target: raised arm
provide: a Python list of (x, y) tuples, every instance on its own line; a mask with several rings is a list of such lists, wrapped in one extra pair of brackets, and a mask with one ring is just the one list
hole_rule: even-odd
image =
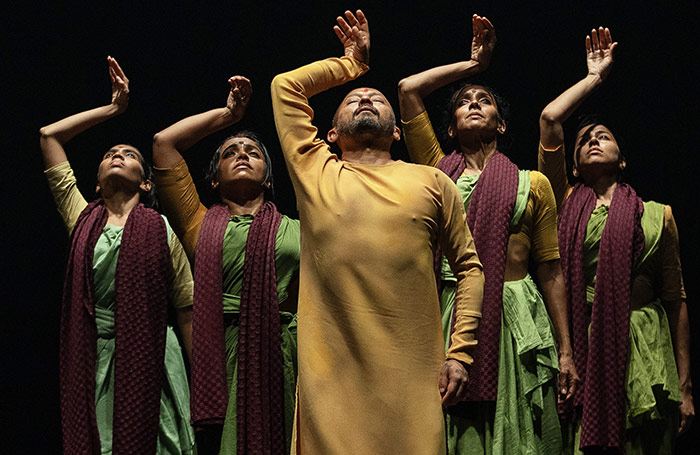
[(618, 44), (612, 41), (610, 29), (601, 27), (597, 31), (593, 29), (590, 36), (586, 36), (587, 74), (584, 78), (568, 89), (545, 107), (540, 118), (540, 142), (545, 149), (554, 149), (563, 144), (564, 138), (562, 124), (595, 89), (604, 81), (611, 69), (613, 62), (613, 53)]
[(40, 145), (46, 170), (67, 160), (63, 145), (72, 138), (78, 134), (125, 111), (128, 105), (129, 91), (129, 80), (115, 59), (111, 57), (107, 57), (112, 88), (111, 102), (109, 104), (73, 115), (51, 124), (40, 129)]
[(313, 111), (309, 104), (309, 98), (319, 93), (357, 78), (368, 70), (367, 64), (369, 57), (370, 38), (368, 20), (359, 9), (354, 16), (349, 10), (345, 12), (346, 19), (338, 16), (334, 30), (344, 47), (344, 57), (318, 61), (276, 76), (271, 83), (271, 95), (275, 122), (280, 142), (296, 189), (296, 169), (305, 156), (311, 156), (311, 151), (328, 150), (327, 144), (317, 137), (317, 129), (312, 125)]
[(489, 19), (474, 14), (472, 19), (473, 31), (470, 59), (430, 69), (403, 79), (399, 83), (399, 100), (401, 119), (407, 122), (426, 110), (422, 100), (435, 90), (458, 80), (480, 73), (488, 67), (496, 42), (495, 30)]
[(230, 89), (225, 107), (214, 109), (188, 117), (172, 125), (154, 136), (153, 153), (154, 166), (163, 169), (168, 169), (173, 167), (183, 160), (181, 153), (206, 137), (236, 123), (243, 117), (252, 93), (252, 87), (250, 81), (242, 76), (234, 76), (229, 79)]

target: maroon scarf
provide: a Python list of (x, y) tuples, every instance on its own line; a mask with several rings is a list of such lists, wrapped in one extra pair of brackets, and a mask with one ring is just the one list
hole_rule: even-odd
[[(510, 234), (510, 224), (518, 191), (518, 168), (503, 154), (496, 152), (490, 159), (482, 173), (473, 192), (467, 214), (467, 220), (483, 269), (485, 280), (483, 293), (482, 316), (476, 335), (478, 342), (474, 355), (474, 362), (471, 367), (466, 401), (495, 401), (497, 394), (502, 302), (507, 247)], [(438, 168), (442, 170), (455, 182), (467, 167), (462, 155), (458, 150), (440, 160)]]
[[(276, 235), (281, 222), (281, 216), (272, 202), (266, 202), (255, 217), (249, 231), (246, 244), (239, 330), (237, 408), (237, 453), (242, 454), (285, 454), (285, 446), (283, 409), (281, 333), (275, 264)], [(230, 216), (227, 205), (217, 204), (207, 212), (200, 231), (195, 256), (195, 288), (192, 377), (192, 422), (198, 427), (210, 424), (223, 424), (228, 400), (224, 346), (224, 333), (222, 303), (222, 273), (223, 239)]]
[(619, 184), (615, 190), (606, 223), (601, 237), (596, 275), (595, 296), (589, 319), (583, 263), (583, 245), (590, 216), (596, 204), (596, 193), (589, 187), (578, 183), (563, 206), (559, 222), (559, 245), (569, 307), (575, 367), (582, 381), (574, 399), (574, 405), (583, 406), (581, 437), (581, 448), (597, 446), (603, 450), (613, 447), (624, 453), (625, 435), (625, 381), (629, 328), (632, 270), (641, 255), (644, 244), (644, 236), (641, 226), (643, 203), (632, 188), (625, 184)]
[[(158, 213), (139, 204), (130, 213), (124, 228), (115, 275), (116, 304), (115, 311), (115, 382), (113, 428), (113, 454), (153, 454), (156, 449), (164, 364), (167, 294), (167, 286), (173, 276), (165, 224)], [(60, 335), (60, 378), (64, 454), (101, 454), (94, 404), (95, 396), (96, 329), (94, 306), (93, 263), (94, 249), (106, 223), (108, 215), (102, 200), (98, 199), (89, 204), (80, 215), (73, 233), (64, 286)]]

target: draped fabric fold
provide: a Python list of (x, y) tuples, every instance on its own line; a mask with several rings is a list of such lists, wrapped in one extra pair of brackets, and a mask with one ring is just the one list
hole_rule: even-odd
[[(276, 236), (282, 218), (272, 202), (266, 202), (255, 216), (247, 237), (244, 264), (243, 286), (240, 305), (238, 359), (238, 387), (236, 393), (238, 454), (259, 453), (285, 454), (282, 357), (281, 348), (281, 332), (275, 263)], [(228, 403), (227, 379), (224, 350), (222, 271), (223, 239), (230, 216), (227, 205), (217, 204), (210, 208), (202, 224), (195, 254), (195, 287), (192, 380), (192, 422), (197, 427), (214, 424), (223, 424)]]
[(596, 195), (590, 187), (578, 183), (564, 204), (559, 220), (559, 242), (567, 295), (574, 350), (574, 362), (582, 383), (574, 398), (574, 406), (582, 406), (582, 419), (581, 448), (596, 446), (604, 448), (617, 447), (624, 451), (625, 433), (625, 380), (628, 346), (632, 272), (641, 255), (644, 245), (644, 235), (641, 224), (643, 204), (632, 188), (625, 184), (619, 184), (614, 192), (607, 221), (601, 237), (593, 307), (589, 307), (586, 297), (586, 286), (583, 267), (583, 244), (589, 219), (596, 203)]
[[(474, 190), (467, 214), (467, 221), (483, 268), (485, 281), (482, 315), (476, 337), (479, 341), (474, 354), (474, 362), (470, 370), (470, 379), (466, 401), (496, 401), (498, 385), (498, 364), (503, 288), (508, 240), (510, 233), (510, 224), (515, 204), (518, 188), (518, 168), (503, 154), (496, 152), (490, 159), (482, 173)], [(466, 168), (462, 153), (455, 151), (441, 160), (437, 166), (455, 182)], [(439, 250), (436, 254), (436, 261), (439, 261)]]
[[(165, 223), (158, 213), (139, 204), (130, 213), (125, 226), (115, 276), (116, 305), (115, 314), (115, 400), (113, 433), (114, 437), (113, 454), (150, 454), (156, 451), (161, 388), (163, 377), (166, 321), (167, 287), (172, 277), (172, 270)], [(64, 453), (79, 454), (97, 454), (101, 452), (95, 413), (95, 370), (97, 334), (94, 303), (93, 260), (95, 246), (109, 217), (102, 200), (98, 199), (89, 204), (79, 216), (73, 235), (68, 260), (63, 298), (60, 338), (60, 369), (62, 424), (64, 437)]]

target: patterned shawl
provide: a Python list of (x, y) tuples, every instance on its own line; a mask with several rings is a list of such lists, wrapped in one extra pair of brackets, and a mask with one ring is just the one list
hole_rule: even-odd
[[(160, 405), (160, 396), (163, 377), (168, 284), (173, 277), (165, 223), (158, 213), (139, 204), (130, 212), (123, 232), (115, 275), (115, 379), (113, 433), (113, 454), (152, 454), (156, 451)], [(60, 382), (64, 454), (101, 454), (95, 411), (95, 371), (97, 334), (94, 307), (93, 259), (95, 246), (107, 221), (108, 215), (102, 199), (90, 203), (79, 216), (72, 238), (64, 286), (60, 335)]]
[[(498, 364), (503, 288), (507, 248), (510, 231), (510, 224), (515, 204), (518, 187), (518, 168), (503, 154), (496, 152), (489, 160), (478, 181), (473, 193), (467, 215), (467, 221), (482, 265), (485, 279), (482, 315), (475, 337), (479, 340), (474, 355), (474, 362), (470, 369), (470, 379), (466, 401), (495, 401), (498, 387)], [(455, 151), (440, 161), (438, 168), (442, 170), (455, 182), (466, 168), (462, 153)], [(436, 261), (441, 259), (438, 251)]]
[(641, 225), (643, 203), (630, 186), (621, 183), (615, 189), (607, 220), (601, 237), (596, 275), (595, 295), (592, 308), (587, 304), (583, 262), (583, 245), (590, 216), (596, 204), (596, 193), (589, 187), (578, 183), (564, 204), (559, 221), (559, 243), (566, 288), (572, 334), (575, 368), (583, 381), (574, 398), (574, 406), (583, 406), (581, 448), (593, 446), (624, 449), (625, 439), (625, 381), (629, 326), (632, 271), (641, 254), (644, 244), (644, 236)]
[[(273, 203), (268, 201), (263, 205), (253, 221), (248, 234), (246, 245), (240, 315), (238, 355), (237, 422), (237, 450), (239, 454), (254, 453), (285, 454), (285, 443), (283, 424), (283, 379), (281, 345), (281, 332), (275, 263), (276, 235), (281, 222), (281, 216)], [(214, 424), (223, 424), (228, 403), (228, 394), (224, 347), (222, 272), (223, 240), (230, 216), (227, 205), (217, 204), (209, 209), (201, 227), (195, 254), (195, 287), (193, 333), (192, 388), (192, 422), (197, 427)]]

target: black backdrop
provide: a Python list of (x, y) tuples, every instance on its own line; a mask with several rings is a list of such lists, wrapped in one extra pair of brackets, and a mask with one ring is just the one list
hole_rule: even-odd
[[(2, 192), (6, 201), (2, 214), (3, 248), (2, 356), (0, 405), (4, 430), (3, 453), (59, 453), (60, 447), (58, 384), (58, 330), (61, 286), (68, 241), (43, 177), (38, 140), (38, 128), (73, 113), (109, 102), (110, 91), (105, 56), (116, 56), (131, 81), (131, 101), (126, 113), (75, 138), (66, 147), (84, 195), (93, 195), (96, 166), (103, 151), (118, 142), (132, 143), (149, 156), (152, 135), (183, 117), (225, 104), (228, 76), (241, 73), (253, 80), (254, 94), (246, 116), (237, 127), (258, 130), (274, 156), (278, 204), (283, 212), (295, 215), (294, 197), (280, 154), (270, 108), (269, 83), (276, 74), (317, 59), (340, 55), (342, 50), (332, 30), (336, 16), (347, 8), (363, 8), (369, 20), (372, 34), (372, 70), (357, 83), (380, 88), (397, 108), (396, 89), (398, 79), (430, 67), (466, 57), (471, 37), (471, 13), (487, 15), (497, 27), (498, 45), (491, 66), (482, 79), (510, 100), (514, 112), (508, 129), (514, 141), (507, 153), (521, 168), (535, 168), (539, 112), (549, 101), (585, 74), (584, 36), (596, 25), (609, 26), (619, 46), (610, 80), (580, 110), (599, 112), (614, 120), (628, 147), (628, 180), (643, 198), (672, 204), (681, 236), (682, 257), (693, 332), (700, 331), (698, 246), (692, 236), (700, 231), (696, 200), (699, 93), (694, 80), (698, 77), (699, 11), (695, 1), (678, 1), (668, 6), (642, 2), (625, 4), (556, 1), (524, 2), (463, 1), (402, 2), (334, 1), (260, 2), (93, 2), (78, 3), (30, 2), (4, 10), (1, 33), (3, 113)], [(341, 87), (312, 99), (320, 132), (324, 137), (333, 112), (348, 87)], [(194, 175), (200, 177), (216, 143), (226, 135), (225, 131), (197, 144), (186, 156)], [(446, 93), (438, 93), (427, 101), (429, 112), (437, 119)], [(689, 451), (699, 433), (700, 421), (683, 441), (678, 453)], [(698, 336), (693, 337), (694, 379), (700, 381)], [(394, 149), (396, 158), (406, 159), (405, 148), (399, 142)]]

